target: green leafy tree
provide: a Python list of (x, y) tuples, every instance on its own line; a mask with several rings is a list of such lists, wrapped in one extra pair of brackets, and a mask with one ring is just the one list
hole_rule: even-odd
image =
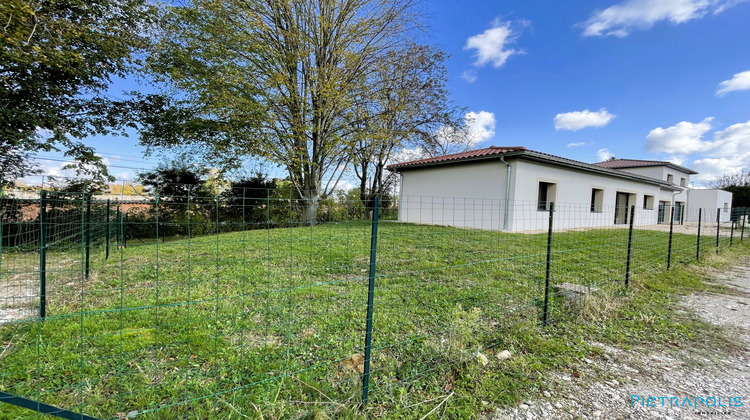
[(147, 194), (152, 195), (159, 195), (161, 199), (176, 202), (187, 202), (189, 197), (209, 197), (213, 195), (206, 188), (206, 182), (201, 172), (187, 165), (177, 162), (173, 162), (166, 164), (162, 164), (152, 170), (139, 173), (136, 180), (143, 186)]
[(0, 5), (0, 111), (0, 181), (6, 184), (37, 169), (30, 159), (38, 152), (64, 149), (66, 155), (79, 161), (79, 170), (107, 175), (106, 168), (91, 148), (76, 140), (97, 133), (107, 133), (130, 124), (123, 113), (123, 101), (114, 101), (105, 94), (112, 76), (125, 76), (137, 64), (133, 54), (147, 45), (144, 28), (153, 17), (153, 9), (146, 0), (3, 0)]
[(415, 24), (412, 0), (192, 0), (187, 5), (171, 7), (162, 27), (162, 33), (150, 68), (156, 76), (182, 94), (164, 103), (164, 113), (145, 121), (144, 144), (153, 147), (184, 146), (191, 154), (200, 153), (209, 160), (230, 165), (240, 164), (242, 156), (258, 155), (286, 168), (290, 183), (303, 205), (303, 221), (314, 223), (320, 201), (332, 193), (351, 162), (357, 127), (351, 110), (363, 83), (388, 51), (401, 48)]
[(446, 87), (447, 71), (444, 64), (447, 55), (442, 51), (427, 45), (411, 44), (402, 49), (390, 51), (379, 61), (374, 70), (369, 76), (371, 82), (361, 84), (368, 89), (361, 92), (362, 99), (358, 101), (357, 112), (363, 114), (355, 119), (362, 127), (356, 134), (357, 141), (354, 153), (354, 172), (359, 181), (359, 197), (369, 214), (374, 205), (374, 196), (379, 195), (386, 206), (395, 183), (395, 176), (385, 170), (395, 153), (408, 146), (430, 149), (434, 142), (436, 134), (448, 129), (460, 132), (461, 119), (455, 117), (464, 111), (451, 104)]

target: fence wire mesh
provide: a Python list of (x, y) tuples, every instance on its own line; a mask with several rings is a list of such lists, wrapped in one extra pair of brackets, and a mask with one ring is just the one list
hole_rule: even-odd
[[(746, 237), (747, 209), (702, 209), (698, 212), (660, 208), (618, 207), (458, 198), (414, 197), (379, 201), (377, 247), (373, 250), (373, 210), (356, 201), (329, 198), (320, 202), (314, 220), (305, 220), (307, 202), (276, 190), (233, 189), (219, 197), (157, 196), (135, 200), (50, 192), (36, 198), (15, 198), (11, 191), (2, 196), (0, 266), (0, 392), (98, 418), (119, 418), (136, 415), (148, 418), (259, 416), (266, 418), (298, 418), (318, 409), (333, 413), (354, 408), (368, 398), (368, 410), (380, 415), (408, 389), (427, 387), (480, 350), (490, 355), (513, 339), (514, 330), (571, 321), (570, 313), (586, 312), (586, 299), (612, 299), (641, 274), (695, 261)], [(368, 285), (374, 283), (370, 359), (366, 360)], [(21, 418), (35, 413), (12, 405), (0, 395), (0, 412)], [(363, 396), (363, 375), (369, 376), (369, 388)], [(373, 283), (369, 283), (371, 262), (375, 262)]]

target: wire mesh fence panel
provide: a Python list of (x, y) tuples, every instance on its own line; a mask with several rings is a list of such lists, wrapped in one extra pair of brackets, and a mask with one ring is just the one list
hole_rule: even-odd
[[(369, 379), (367, 411), (383, 415), (409, 390), (447, 390), (455, 384), (455, 370), (465, 360), (496, 355), (513, 346), (517, 331), (594, 318), (640, 275), (691, 262), (715, 252), (717, 231), (720, 249), (741, 238), (744, 214), (713, 209), (701, 211), (701, 248), (698, 252), (698, 215), (648, 207), (526, 202), (454, 197), (406, 197), (369, 201), (329, 198), (316, 203), (299, 198), (292, 190), (231, 189), (213, 198), (188, 191), (184, 196), (155, 195), (130, 201), (79, 194), (50, 193), (34, 198), (2, 197), (2, 248), (0, 252), (0, 343), (0, 391), (96, 418), (119, 418), (136, 415), (146, 418), (221, 418), (235, 416), (294, 419), (320, 410), (332, 415), (361, 415), (364, 375)], [(34, 414), (6, 403), (0, 409), (11, 417)]]

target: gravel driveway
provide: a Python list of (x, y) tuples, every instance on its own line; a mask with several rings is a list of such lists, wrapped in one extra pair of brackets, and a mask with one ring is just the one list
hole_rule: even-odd
[[(738, 355), (728, 355), (718, 352), (710, 354), (705, 350), (681, 350), (667, 353), (646, 348), (624, 350), (598, 343), (592, 343), (602, 348), (604, 355), (596, 360), (584, 359), (579, 378), (559, 375), (551, 379), (550, 392), (544, 391), (544, 398), (525, 402), (516, 407), (496, 410), (488, 419), (652, 419), (735, 419), (750, 418), (750, 352), (746, 350)], [(743, 264), (713, 275), (711, 281), (729, 286), (731, 295), (705, 294), (687, 296), (682, 302), (683, 310), (692, 311), (708, 322), (724, 326), (740, 341), (750, 348), (750, 259)], [(699, 401), (698, 411), (684, 400), (689, 397), (694, 405), (696, 397), (707, 399), (710, 405), (715, 402), (708, 397), (714, 397), (718, 404), (711, 407)], [(741, 397), (742, 406), (737, 406), (736, 397)], [(719, 398), (726, 407), (718, 407)], [(647, 406), (648, 401), (654, 406)]]

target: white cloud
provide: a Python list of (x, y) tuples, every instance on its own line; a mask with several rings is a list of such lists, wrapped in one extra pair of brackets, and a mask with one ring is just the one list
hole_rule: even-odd
[(495, 136), (495, 128), (496, 122), (494, 114), (495, 113), (484, 111), (477, 112), (468, 112), (465, 116), (465, 122), (466, 124), (464, 128), (473, 147), (474, 146), (483, 141), (491, 139)]
[(356, 187), (355, 183), (349, 180), (342, 180), (337, 184), (336, 188), (337, 190), (348, 191), (349, 191)]
[(731, 7), (746, 0), (627, 0), (602, 10), (595, 11), (589, 19), (578, 25), (584, 27), (582, 36), (611, 36), (624, 37), (628, 35), (634, 30), (644, 30), (649, 29), (659, 21), (668, 21), (674, 24), (679, 24), (701, 18), (709, 13), (718, 14)]
[(556, 130), (562, 130), (575, 131), (589, 127), (602, 127), (608, 124), (615, 116), (603, 108), (598, 111), (590, 111), (588, 110), (563, 113), (557, 114), (554, 119)]
[(503, 66), (509, 57), (516, 54), (522, 54), (524, 50), (519, 50), (512, 47), (516, 42), (522, 31), (522, 28), (529, 25), (528, 21), (504, 22), (497, 18), (491, 23), (491, 27), (484, 32), (468, 38), (464, 47), (464, 50), (472, 49), (476, 50), (476, 59), (475, 66), (481, 66), (490, 63), (497, 68)]
[(699, 159), (694, 159), (690, 167), (701, 173), (693, 178), (700, 184), (704, 184), (725, 174), (735, 173), (750, 169), (750, 150), (747, 146), (750, 142), (750, 121), (732, 125), (721, 131), (714, 132), (712, 139), (703, 139), (704, 135), (711, 130), (711, 124), (712, 118), (707, 118), (698, 123), (681, 122), (671, 127), (653, 129), (647, 137), (646, 151), (666, 153), (670, 155), (670, 161), (680, 164), (687, 161), (687, 156), (693, 154), (700, 154)]
[(702, 139), (703, 135), (707, 132), (711, 130), (711, 122), (714, 117), (709, 117), (698, 123), (694, 123), (683, 121), (673, 126), (666, 128), (659, 127), (650, 131), (646, 138), (645, 150), (648, 152), (663, 152), (672, 155), (687, 155), (693, 153), (707, 151), (708, 145)]
[(469, 83), (474, 83), (478, 78), (478, 76), (476, 72), (472, 70), (467, 70), (462, 73), (460, 77), (464, 80)]
[(720, 83), (716, 93), (717, 96), (722, 96), (729, 92), (741, 90), (746, 90), (750, 89), (750, 71), (744, 71), (733, 75), (732, 79), (724, 81)]
[(583, 142), (576, 142), (572, 143), (569, 143), (565, 146), (569, 148), (584, 146), (587, 143)]
[(404, 148), (394, 155), (393, 155), (389, 164), (407, 162), (422, 159), (428, 157), (428, 153), (424, 148), (420, 147), (415, 147), (413, 148)]
[(597, 151), (597, 156), (600, 162), (601, 161), (605, 161), (609, 160), (614, 157), (614, 154), (606, 148), (602, 148)]
[(480, 143), (493, 138), (495, 135), (495, 128), (496, 122), (494, 113), (485, 111), (474, 112), (472, 111), (466, 113), (464, 117), (464, 125), (460, 130), (456, 130), (451, 127), (443, 127), (437, 130), (435, 134), (435, 139), (438, 146), (428, 150), (422, 147), (404, 148), (394, 155), (391, 160), (392, 163), (398, 163), (421, 159), (435, 155), (458, 153), (475, 148)]

